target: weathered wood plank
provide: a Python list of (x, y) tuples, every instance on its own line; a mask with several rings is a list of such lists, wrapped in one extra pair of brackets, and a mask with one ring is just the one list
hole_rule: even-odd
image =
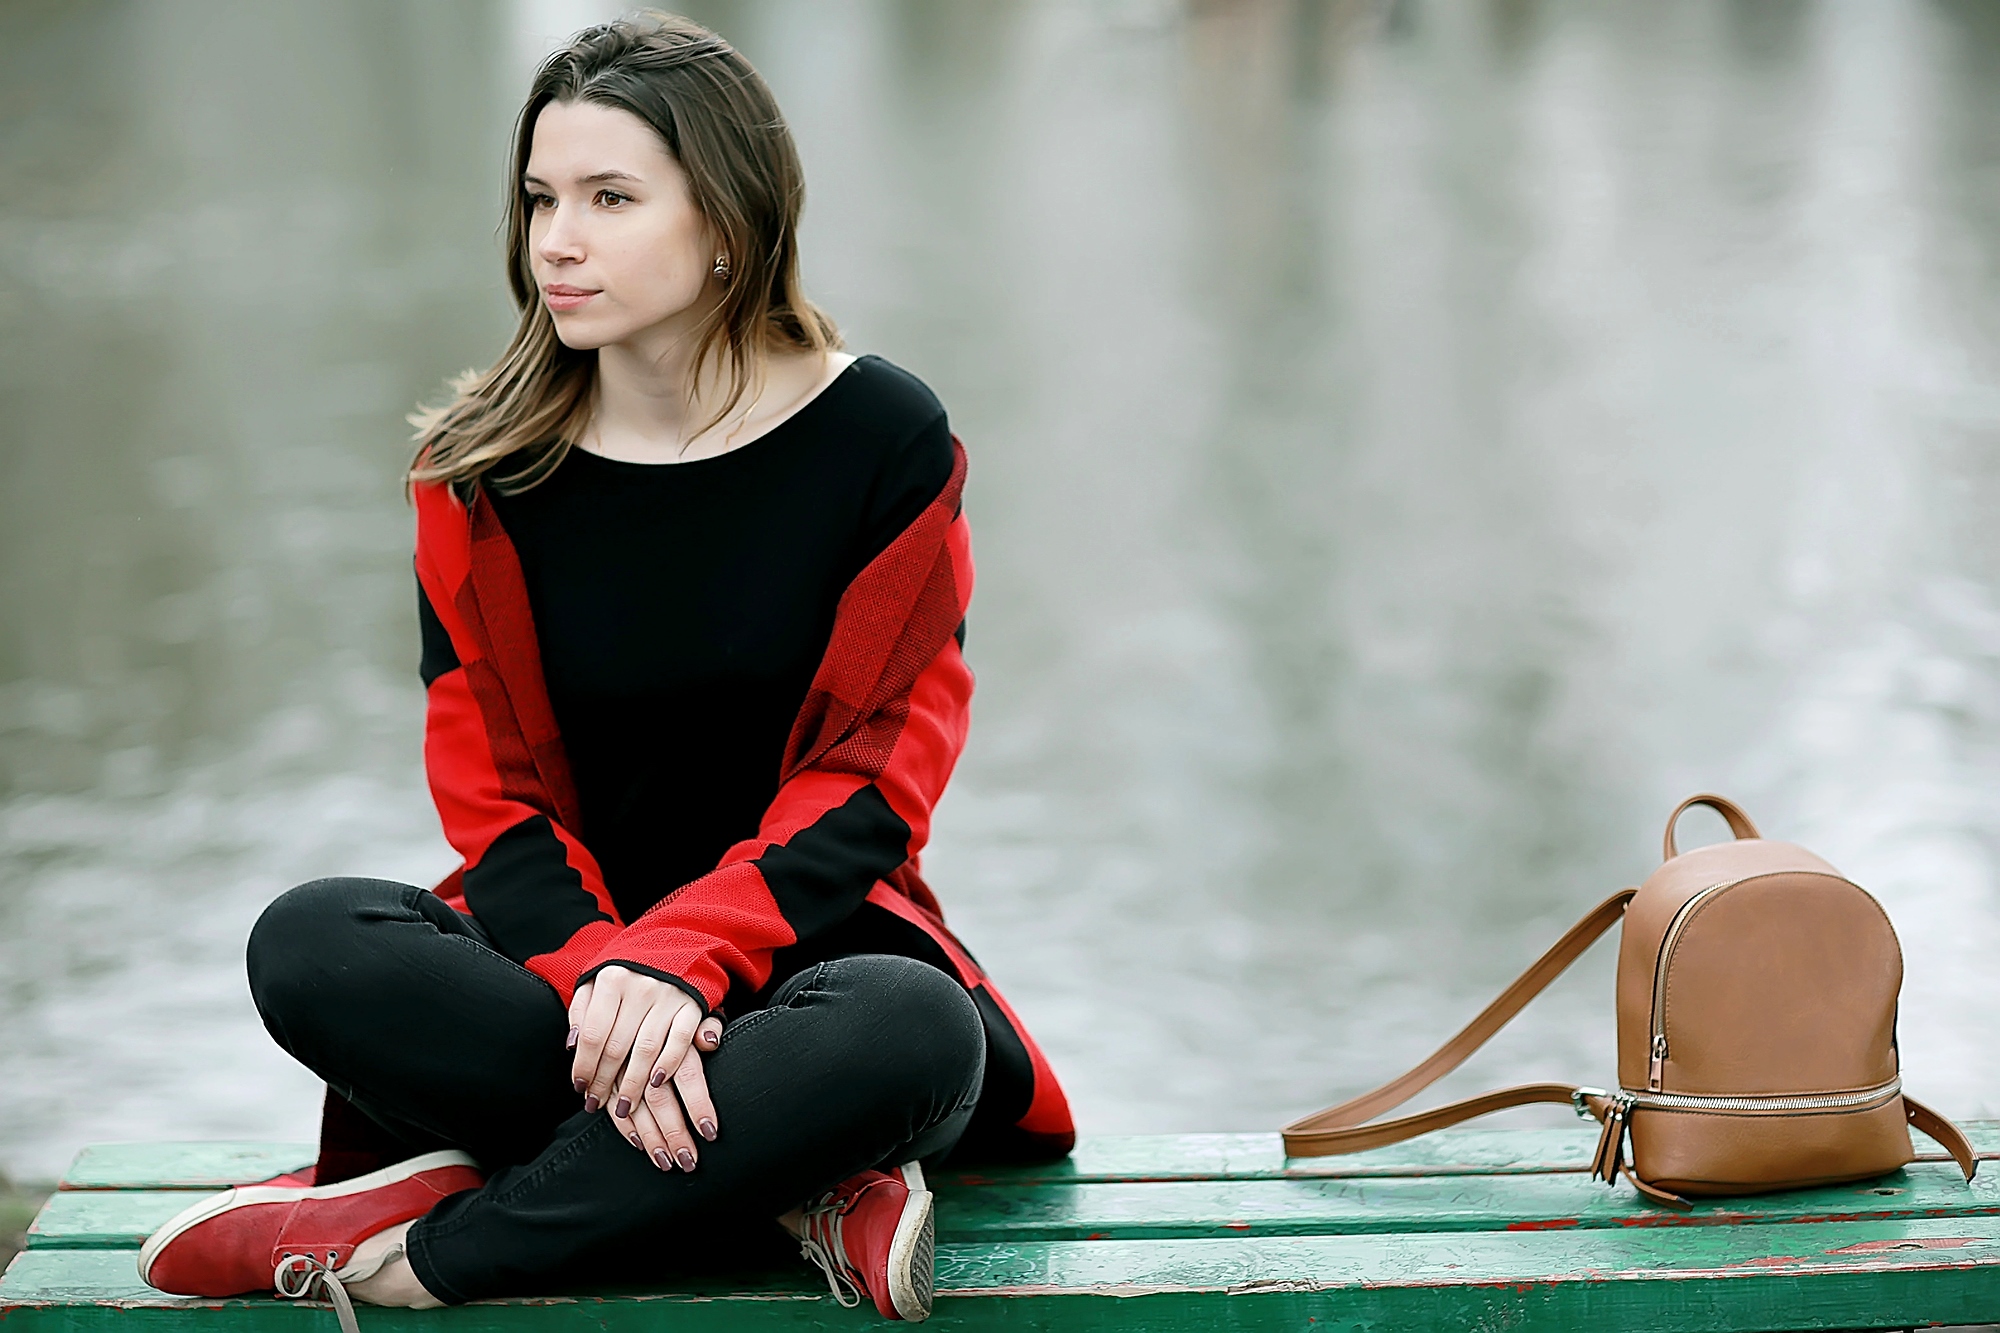
[[(1596, 1140), (1594, 1130), (1581, 1126), (1505, 1131), (1453, 1131), (1404, 1144), (1338, 1158), (1286, 1160), (1276, 1134), (1200, 1134), (1165, 1136), (1086, 1136), (1070, 1157), (1054, 1164), (939, 1173), (940, 1182), (1015, 1184), (1188, 1179), (1273, 1179), (1294, 1176), (1358, 1177), (1419, 1174), (1504, 1174), (1580, 1170)], [(60, 1183), (63, 1190), (146, 1189), (213, 1189), (260, 1180), (310, 1164), (315, 1154), (312, 1144), (188, 1143), (103, 1143), (84, 1148)]]
[[(1286, 1158), (1276, 1134), (1202, 1134), (1147, 1136), (1085, 1136), (1070, 1157), (1052, 1164), (936, 1173), (939, 1183), (1028, 1185), (1220, 1179), (1370, 1178), (1388, 1176), (1534, 1174), (1583, 1171), (1597, 1140), (1596, 1124), (1577, 1123), (1543, 1128), (1445, 1131), (1384, 1148), (1337, 1157)], [(2000, 1121), (1973, 1121), (1963, 1125), (1978, 1152), (2000, 1159)], [(1919, 1152), (1932, 1152), (1935, 1146), (1918, 1137)]]
[[(1690, 1216), (1663, 1213), (1588, 1181), (1561, 1155), (1588, 1150), (1588, 1127), (1452, 1134), (1352, 1158), (1285, 1163), (1271, 1135), (1086, 1140), (1070, 1164), (940, 1179), (939, 1329), (1294, 1329), (1313, 1323), (1382, 1330), (1429, 1326), (1739, 1330), (1861, 1328), (2000, 1318), (2000, 1177), (1966, 1184), (1947, 1168), (1922, 1164), (1873, 1184), (1703, 1204)], [(0, 1322), (8, 1333), (108, 1333), (137, 1319), (181, 1326), (193, 1307), (254, 1333), (326, 1333), (326, 1310), (268, 1300), (178, 1302), (139, 1285), (131, 1247), (200, 1189), (265, 1178), (305, 1163), (309, 1145), (131, 1145), (86, 1150), (0, 1285)], [(370, 1333), (438, 1331), (438, 1319), (468, 1333), (638, 1333), (642, 1329), (857, 1328), (873, 1316), (835, 1308), (804, 1267), (771, 1276), (708, 1279), (665, 1293), (484, 1304), (439, 1314), (366, 1311)], [(2000, 1150), (2000, 1124), (1972, 1127), (1981, 1150)]]
[(310, 1165), (316, 1158), (316, 1145), (298, 1143), (238, 1142), (136, 1142), (93, 1144), (82, 1149), (58, 1185), (60, 1190), (177, 1189), (213, 1190), (263, 1180)]
[[(190, 1310), (211, 1307), (260, 1306), (263, 1297), (224, 1301), (206, 1301), (167, 1295), (143, 1284), (137, 1276), (136, 1250), (76, 1249), (23, 1250), (0, 1278), (0, 1320), (4, 1320), (10, 1304), (62, 1302), (133, 1304)], [(775, 1272), (725, 1275), (712, 1279), (692, 1279), (679, 1284), (669, 1295), (690, 1298), (762, 1299), (777, 1296), (811, 1297), (826, 1294), (825, 1278), (802, 1262)], [(499, 1303), (535, 1306), (543, 1302), (531, 1299)]]
[(28, 1248), (101, 1249), (134, 1249), (165, 1222), (207, 1193), (203, 1191), (83, 1190), (57, 1193), (50, 1198), (25, 1234)]
[[(939, 1238), (950, 1243), (1547, 1229), (1572, 1227), (1718, 1225), (2000, 1214), (2000, 1172), (1967, 1185), (1952, 1167), (1926, 1163), (1867, 1184), (1702, 1203), (1689, 1215), (1644, 1206), (1629, 1187), (1610, 1189), (1577, 1173), (1510, 1176), (1159, 1182), (1027, 1186), (939, 1186)], [(74, 1191), (53, 1196), (28, 1233), (28, 1245), (38, 1248), (132, 1248), (197, 1196), (188, 1191)]]
[(1577, 1228), (1718, 1226), (1820, 1221), (2000, 1215), (2000, 1173), (1967, 1183), (1951, 1165), (1922, 1164), (1868, 1183), (1704, 1202), (1685, 1214), (1645, 1205), (1628, 1185), (1612, 1189), (1580, 1173), (1406, 1178), (1162, 1182), (960, 1188), (939, 1187), (937, 1223), (941, 1240), (992, 1242), (1473, 1231), (1522, 1231)]
[[(673, 1330), (852, 1328), (869, 1321), (829, 1300), (820, 1275), (802, 1265), (796, 1271), (768, 1276), (690, 1284), (673, 1292), (489, 1302), (436, 1313), (361, 1308), (367, 1333), (437, 1333), (441, 1323), (453, 1325), (452, 1333), (489, 1329), (536, 1333), (559, 1326), (570, 1333), (609, 1328), (598, 1316), (617, 1311), (631, 1333), (657, 1333), (662, 1317)], [(149, 1322), (162, 1331), (185, 1330), (191, 1313), (207, 1321), (225, 1318), (234, 1333), (331, 1333), (332, 1317), (326, 1305), (256, 1297), (211, 1301), (171, 1297), (148, 1288), (137, 1279), (134, 1250), (23, 1250), (0, 1280), (0, 1325), (10, 1333), (72, 1330), (108, 1333)]]
[[(1312, 1322), (1368, 1331), (1433, 1327), (1504, 1327), (1519, 1333), (1585, 1327), (1644, 1328), (1666, 1333), (1742, 1333), (1976, 1322), (2000, 1312), (2000, 1228), (1990, 1219), (1928, 1219), (1916, 1221), (1456, 1234), (956, 1245), (940, 1247), (938, 1329), (1298, 1329)], [(376, 1333), (494, 1330), (576, 1333), (679, 1329), (854, 1328), (872, 1322), (872, 1314), (838, 1310), (800, 1272), (796, 1284), (785, 1279), (661, 1295), (486, 1303), (439, 1313), (364, 1310), (364, 1322)], [(263, 1298), (200, 1303), (144, 1294), (127, 1251), (29, 1250), (0, 1279), (0, 1321), (13, 1333), (105, 1333), (140, 1321), (184, 1328), (187, 1309), (203, 1308), (243, 1333), (324, 1329), (327, 1313)]]
[[(1595, 1142), (1595, 1126), (1576, 1125), (1549, 1128), (1447, 1131), (1402, 1144), (1341, 1157), (1285, 1159), (1278, 1136), (1270, 1134), (1206, 1134), (1159, 1136), (1085, 1136), (1070, 1157), (1054, 1164), (937, 1173), (938, 1183), (1023, 1185), (1190, 1180), (1325, 1178), (1444, 1175), (1505, 1175), (1581, 1171)], [(146, 1189), (216, 1189), (260, 1180), (310, 1164), (315, 1148), (307, 1143), (103, 1143), (84, 1148), (60, 1183), (63, 1190)], [(1966, 1128), (1978, 1150), (2000, 1156), (2000, 1122), (1970, 1122)]]
[(1082, 1137), (1070, 1157), (1051, 1164), (938, 1172), (939, 1183), (1023, 1185), (1218, 1179), (1274, 1179), (1299, 1176), (1330, 1177), (1443, 1174), (1508, 1174), (1582, 1170), (1596, 1141), (1595, 1126), (1576, 1125), (1506, 1131), (1451, 1130), (1393, 1146), (1340, 1157), (1287, 1159), (1276, 1134), (1208, 1134)]

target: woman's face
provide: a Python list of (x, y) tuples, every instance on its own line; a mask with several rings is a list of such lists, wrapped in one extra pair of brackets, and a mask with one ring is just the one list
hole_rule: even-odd
[(522, 185), (529, 204), (528, 250), (534, 279), (563, 344), (580, 351), (635, 340), (654, 329), (673, 336), (707, 310), (716, 252), (711, 228), (693, 203), (686, 175), (648, 124), (627, 111), (588, 102), (552, 102), (541, 110), (533, 131), (530, 156)]

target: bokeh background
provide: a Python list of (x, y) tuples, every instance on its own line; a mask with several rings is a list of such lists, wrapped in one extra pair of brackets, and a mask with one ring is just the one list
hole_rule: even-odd
[[(939, 817), (930, 867), (953, 920), (1046, 1042), (1089, 1132), (1268, 1128), (1413, 1063), (1599, 897), (1651, 870), (1666, 810), (1699, 787), (1734, 793), (1770, 831), (1816, 847), (1888, 904), (1908, 955), (1901, 1044), (1912, 1090), (1961, 1116), (2000, 1111), (2000, 895), (2000, 10), (1978, 0), (705, 0), (688, 5), (758, 61), (793, 121), (808, 170), (807, 279), (852, 339), (925, 377), (969, 442), (980, 583), (968, 651), (981, 680), (972, 743)], [(294, 882), (332, 872), (430, 881), (450, 865), (422, 784), (403, 414), (456, 370), (492, 359), (511, 324), (495, 237), (506, 130), (538, 57), (615, 6), (535, 0), (10, 0), (0, 30), (0, 1172), (50, 1180), (82, 1141), (150, 1137), (310, 1137), (318, 1089), (266, 1041), (245, 996), (240, 944), (261, 905)], [(1609, 951), (1587, 962), (1444, 1091), (1525, 1078), (1610, 1076)]]

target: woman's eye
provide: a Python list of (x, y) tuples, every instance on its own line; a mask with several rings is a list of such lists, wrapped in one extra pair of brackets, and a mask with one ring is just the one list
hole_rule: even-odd
[(612, 190), (599, 191), (598, 199), (607, 206), (614, 207), (621, 203), (628, 201), (629, 197)]
[(552, 197), (544, 194), (530, 192), (527, 199), (532, 208), (540, 209), (546, 206), (553, 206), (555, 201)]

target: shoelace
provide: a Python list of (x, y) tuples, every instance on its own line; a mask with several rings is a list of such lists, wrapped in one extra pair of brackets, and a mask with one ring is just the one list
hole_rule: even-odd
[[(342, 1333), (360, 1333), (351, 1299), (332, 1266), (309, 1254), (292, 1254), (279, 1261), (274, 1274), (274, 1283), (278, 1296), (290, 1299), (307, 1299), (316, 1288), (333, 1304)], [(385, 1264), (400, 1256), (402, 1247), (394, 1245), (382, 1259)]]
[(841, 1234), (841, 1220), (847, 1201), (835, 1200), (808, 1206), (804, 1211), (800, 1255), (819, 1268), (827, 1278), (832, 1296), (842, 1308), (855, 1308), (861, 1303), (862, 1289), (844, 1258), (845, 1252)]

